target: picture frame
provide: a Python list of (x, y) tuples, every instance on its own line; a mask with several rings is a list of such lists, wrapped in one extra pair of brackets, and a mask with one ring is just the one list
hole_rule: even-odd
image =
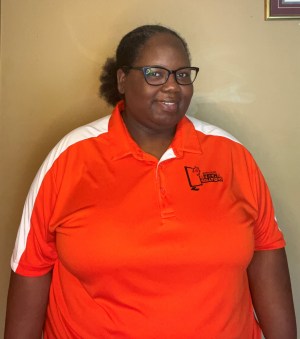
[(265, 20), (291, 19), (296, 19), (300, 20), (300, 0), (265, 0)]

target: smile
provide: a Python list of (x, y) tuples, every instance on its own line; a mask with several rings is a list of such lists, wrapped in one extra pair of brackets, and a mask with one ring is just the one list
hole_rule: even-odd
[(158, 101), (163, 111), (169, 112), (172, 113), (176, 112), (178, 108), (178, 102), (175, 101), (163, 100)]
[(162, 102), (163, 104), (168, 105), (175, 105), (176, 103), (175, 102), (163, 101)]

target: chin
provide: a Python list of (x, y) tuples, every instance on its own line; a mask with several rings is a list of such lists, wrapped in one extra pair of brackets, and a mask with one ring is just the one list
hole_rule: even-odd
[(179, 112), (175, 112), (171, 114), (169, 113), (171, 112), (161, 112), (157, 114), (154, 120), (155, 120), (155, 122), (163, 127), (167, 127), (172, 128), (176, 126), (179, 122), (179, 121), (186, 115)]

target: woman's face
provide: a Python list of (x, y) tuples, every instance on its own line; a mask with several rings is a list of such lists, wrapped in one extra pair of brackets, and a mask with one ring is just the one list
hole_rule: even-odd
[[(152, 86), (147, 83), (144, 78), (143, 72), (138, 70), (130, 70), (126, 75), (122, 70), (118, 70), (118, 86), (120, 93), (125, 94), (125, 111), (123, 114), (124, 120), (129, 129), (136, 128), (149, 130), (151, 132), (160, 132), (173, 130), (177, 124), (185, 114), (190, 103), (193, 93), (193, 85), (180, 85), (175, 81), (173, 73), (165, 84), (157, 86)], [(190, 66), (189, 58), (180, 40), (171, 34), (159, 33), (150, 38), (142, 48), (137, 57), (133, 65), (128, 66), (141, 67), (155, 65), (164, 67), (170, 70), (175, 70), (184, 67)]]

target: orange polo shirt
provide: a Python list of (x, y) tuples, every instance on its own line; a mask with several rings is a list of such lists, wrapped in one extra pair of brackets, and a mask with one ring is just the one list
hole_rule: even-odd
[(151, 155), (144, 153), (128, 134), (120, 113), (124, 105), (121, 101), (111, 115), (75, 130), (62, 139), (48, 156), (35, 178), (28, 195), (12, 259), (12, 268), (16, 273), (27, 276), (40, 276), (53, 269), (53, 276), (43, 338), (75, 338), (208, 339), (261, 338), (261, 331), (254, 317), (247, 277), (247, 267), (255, 250), (269, 250), (283, 247), (285, 243), (276, 222), (269, 192), (263, 177), (249, 152), (231, 136), (222, 130), (193, 118), (184, 117), (178, 125), (175, 137), (170, 147), (159, 161)]

